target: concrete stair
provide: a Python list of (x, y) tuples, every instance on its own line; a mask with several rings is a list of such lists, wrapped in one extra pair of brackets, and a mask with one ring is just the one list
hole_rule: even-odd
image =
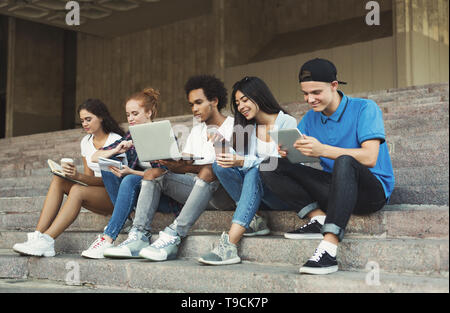
[(281, 293), (330, 292), (424, 292), (448, 292), (448, 279), (410, 275), (386, 274), (380, 274), (379, 285), (366, 282), (367, 274), (362, 272), (346, 271), (341, 271), (329, 276), (298, 275), (298, 267), (284, 264), (278, 265), (266, 265), (245, 261), (241, 264), (217, 267), (203, 266), (191, 259), (181, 259), (160, 263), (156, 263), (140, 260), (86, 260), (77, 255), (67, 254), (48, 259), (20, 257), (7, 252), (0, 259), (3, 270), (8, 276), (17, 278), (28, 277), (58, 281), (65, 281), (68, 274), (67, 265), (77, 261), (80, 272), (80, 280), (84, 284), (90, 285), (129, 288), (133, 290), (156, 290), (169, 292), (208, 293), (212, 292), (225, 293), (249, 292), (254, 293)]
[[(221, 232), (229, 228), (234, 211), (208, 210), (202, 215), (180, 247), (179, 259), (161, 263), (142, 260), (86, 260), (78, 254), (87, 247), (108, 222), (109, 217), (100, 216), (83, 209), (74, 224), (56, 240), (55, 248), (58, 254), (55, 258), (40, 258), (19, 256), (11, 250), (13, 243), (25, 241), (26, 232), (34, 230), (51, 178), (45, 161), (49, 158), (56, 160), (68, 156), (76, 158), (81, 171), (81, 158), (79, 152), (79, 142), (84, 133), (79, 129), (62, 131), (0, 140), (0, 145), (8, 148), (0, 150), (0, 279), (39, 281), (64, 285), (69, 271), (66, 265), (75, 263), (80, 269), (80, 284), (107, 290), (149, 292), (412, 292), (449, 292), (449, 243), (448, 239), (449, 219), (449, 172), (448, 83), (359, 94), (355, 96), (373, 99), (383, 109), (388, 143), (396, 177), (396, 186), (389, 205), (379, 212), (368, 216), (352, 216), (345, 237), (338, 250), (339, 273), (320, 277), (298, 274), (299, 267), (311, 256), (319, 241), (315, 240), (287, 240), (281, 235), (304, 224), (293, 212), (261, 211), (261, 215), (267, 217), (271, 231), (269, 236), (242, 239), (239, 249), (243, 264), (219, 267), (201, 266), (196, 260), (216, 243)], [(157, 213), (153, 225), (154, 236), (174, 219), (174, 215)], [(308, 109), (306, 105), (293, 102), (284, 104), (285, 108), (299, 120)], [(191, 116), (170, 117), (171, 123), (191, 127)], [(379, 282), (370, 279), (374, 273), (379, 276)], [(120, 234), (117, 243), (126, 238), (126, 234)], [(187, 139), (179, 135), (180, 143)]]

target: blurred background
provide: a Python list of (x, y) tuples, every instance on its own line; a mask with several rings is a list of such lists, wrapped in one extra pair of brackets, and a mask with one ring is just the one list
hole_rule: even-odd
[(341, 88), (346, 94), (351, 94), (449, 81), (448, 0), (378, 0), (380, 25), (367, 25), (365, 17), (373, 11), (366, 9), (366, 0), (77, 0), (81, 8), (79, 26), (66, 25), (66, 0), (0, 0), (0, 138), (18, 136), (77, 127), (76, 107), (87, 98), (99, 98), (108, 105), (114, 117), (121, 122), (125, 122), (124, 101), (132, 93), (151, 85), (161, 91), (161, 105), (158, 118), (190, 114), (183, 88), (185, 81), (193, 74), (213, 74), (223, 79), (228, 88), (244, 76), (257, 76), (265, 80), (280, 103), (302, 102), (298, 82), (298, 70), (305, 61), (317, 57), (329, 58), (337, 66), (339, 79), (349, 83)]

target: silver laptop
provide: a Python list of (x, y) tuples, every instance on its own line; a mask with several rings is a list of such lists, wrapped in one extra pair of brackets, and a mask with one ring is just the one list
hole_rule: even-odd
[(204, 157), (192, 156), (183, 156), (180, 152), (169, 120), (161, 121), (130, 126), (129, 130), (131, 134), (134, 146), (138, 155), (139, 160), (144, 161), (166, 160), (169, 159), (180, 160), (178, 159), (187, 160), (200, 160)]

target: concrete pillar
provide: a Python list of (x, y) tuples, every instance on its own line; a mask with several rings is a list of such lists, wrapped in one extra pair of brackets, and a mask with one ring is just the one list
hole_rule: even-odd
[(215, 23), (215, 47), (214, 51), (215, 57), (216, 62), (215, 63), (214, 70), (215, 76), (224, 81), (225, 77), (225, 7), (224, 0), (213, 0), (213, 12)]
[(13, 126), (14, 106), (13, 108), (14, 100), (14, 87), (15, 85), (13, 81), (14, 74), (15, 44), (15, 38), (16, 22), (15, 18), (9, 17), (8, 20), (8, 36), (7, 59), (7, 76), (6, 99), (6, 117), (5, 134), (5, 138), (12, 137), (13, 135)]
[(394, 24), (394, 46), (396, 58), (396, 87), (400, 88), (408, 86), (449, 81), (449, 73), (448, 68), (449, 62), (448, 15), (448, 0), (393, 0)]

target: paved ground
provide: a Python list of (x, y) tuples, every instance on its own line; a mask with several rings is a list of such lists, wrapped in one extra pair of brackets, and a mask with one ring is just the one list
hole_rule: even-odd
[(120, 293), (139, 292), (134, 290), (124, 290), (101, 287), (100, 288), (91, 286), (70, 286), (63, 283), (45, 281), (43, 280), (15, 279), (0, 279), (0, 293)]

